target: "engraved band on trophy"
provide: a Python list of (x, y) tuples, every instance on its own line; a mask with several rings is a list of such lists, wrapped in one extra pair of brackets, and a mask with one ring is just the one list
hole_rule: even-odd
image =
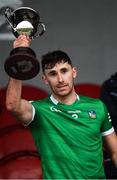
[[(29, 47), (19, 47), (11, 50), (9, 57), (6, 60), (4, 66), (6, 72), (9, 76), (19, 80), (26, 80), (30, 79), (34, 77), (39, 73), (40, 69), (40, 65), (38, 60), (37, 60), (35, 52)], [(44, 24), (40, 22), (40, 17), (38, 13), (33, 9), (28, 7), (21, 7), (13, 11), (9, 8), (6, 9), (5, 13), (5, 17), (10, 26), (15, 37), (17, 38), (19, 35), (24, 34), (28, 35), (31, 39), (34, 39), (42, 35), (45, 31), (45, 26)]]

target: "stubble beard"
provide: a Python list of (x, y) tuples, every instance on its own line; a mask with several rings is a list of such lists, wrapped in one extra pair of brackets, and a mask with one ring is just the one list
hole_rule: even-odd
[(52, 90), (53, 95), (56, 97), (61, 98), (65, 98), (71, 94), (74, 90), (74, 84), (71, 85), (73, 86), (69, 86), (68, 84), (68, 90)]

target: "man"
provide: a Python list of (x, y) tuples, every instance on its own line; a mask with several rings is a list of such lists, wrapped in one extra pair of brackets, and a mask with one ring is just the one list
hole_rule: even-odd
[[(43, 81), (50, 86), (51, 90), (51, 96), (45, 99), (29, 102), (27, 100), (21, 99), (21, 95), (22, 81), (10, 78), (8, 85), (6, 97), (6, 105), (7, 109), (13, 113), (22, 123), (30, 127), (38, 150), (40, 154), (42, 163), (43, 178), (46, 179), (101, 179), (105, 178), (103, 166), (102, 135), (110, 151), (112, 158), (117, 167), (117, 138), (113, 128), (111, 124), (111, 120), (106, 108), (103, 103), (99, 100), (86, 97), (80, 96), (75, 92), (74, 87), (74, 79), (77, 75), (77, 70), (72, 64), (70, 59), (67, 54), (62, 51), (54, 51), (43, 56), (42, 59)], [(21, 46), (29, 46), (30, 42), (29, 38), (21, 34), (14, 42), (13, 48)]]
[[(112, 126), (113, 126), (116, 133), (117, 133), (117, 72), (113, 74), (112, 74), (109, 79), (105, 80), (102, 85), (101, 88), (100, 98), (105, 104), (108, 109), (109, 112), (111, 116), (112, 122)], [(108, 150), (106, 150), (104, 151), (105, 163), (105, 169), (106, 177), (109, 179), (113, 179), (117, 178), (117, 167), (116, 169), (113, 163), (110, 158), (110, 154), (109, 154)]]
[(108, 79), (102, 84), (101, 91), (100, 99), (105, 103), (111, 116), (112, 122), (112, 124), (114, 128), (116, 133), (117, 133), (117, 71), (115, 74), (111, 75), (112, 76)]

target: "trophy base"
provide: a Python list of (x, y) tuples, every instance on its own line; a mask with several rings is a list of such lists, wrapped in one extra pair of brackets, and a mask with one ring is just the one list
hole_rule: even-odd
[(6, 73), (11, 77), (15, 79), (22, 80), (28, 80), (33, 78), (39, 73), (40, 67), (38, 60), (37, 61), (36, 56), (34, 52), (31, 48), (27, 47), (19, 47), (14, 49), (10, 52), (10, 56), (6, 59), (4, 66)]

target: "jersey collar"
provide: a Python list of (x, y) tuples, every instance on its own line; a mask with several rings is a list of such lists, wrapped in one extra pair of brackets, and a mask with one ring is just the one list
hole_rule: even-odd
[[(52, 102), (56, 105), (59, 103), (54, 97), (55, 96), (51, 95), (50, 98)], [(78, 102), (80, 100), (79, 96), (80, 95), (76, 94)]]

